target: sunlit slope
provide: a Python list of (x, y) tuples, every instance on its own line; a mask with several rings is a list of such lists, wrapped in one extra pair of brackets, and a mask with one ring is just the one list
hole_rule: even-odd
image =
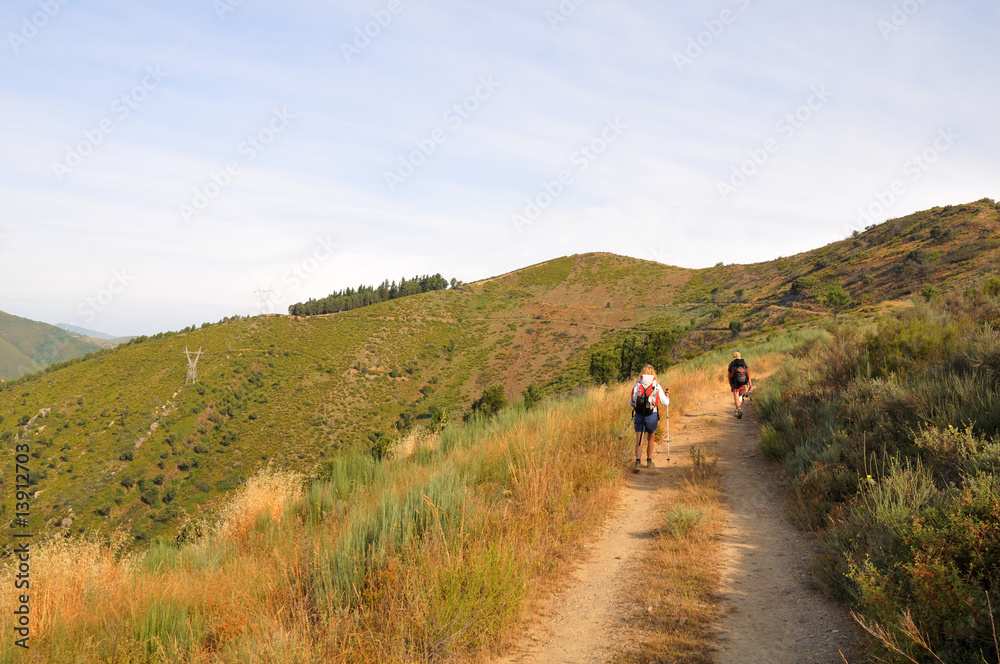
[[(39, 492), (32, 506), (32, 522), (37, 529), (83, 531), (98, 526), (122, 525), (141, 538), (169, 531), (182, 519), (265, 464), (307, 470), (347, 445), (367, 445), (371, 433), (396, 431), (428, 418), (438, 408), (458, 418), (486, 385), (504, 383), (512, 399), (530, 382), (546, 384), (569, 362), (586, 362), (587, 348), (606, 331), (630, 325), (651, 313), (630, 296), (630, 275), (622, 273), (595, 286), (594, 266), (631, 263), (676, 281), (677, 269), (610, 256), (578, 256), (552, 262), (560, 269), (570, 264), (570, 274), (593, 275), (567, 286), (567, 277), (548, 277), (545, 265), (452, 291), (427, 293), (339, 314), (306, 318), (268, 316), (234, 321), (122, 347), (0, 391), (0, 434), (9, 445), (15, 435), (31, 443), (32, 490)], [(185, 385), (188, 369), (185, 350), (203, 352), (196, 366), (197, 383)], [(609, 308), (608, 293), (620, 297)]]
[(38, 371), (44, 367), (25, 355), (16, 347), (7, 340), (0, 337), (0, 379), (7, 379), (16, 378), (22, 375)]
[(51, 364), (68, 360), (101, 349), (100, 345), (51, 325), (11, 315), (0, 311), (0, 379), (9, 380), (37, 371)]
[[(742, 337), (802, 323), (828, 313), (821, 295), (830, 284), (840, 283), (863, 309), (931, 287), (943, 290), (977, 285), (997, 272), (1000, 221), (995, 204), (984, 202), (931, 210), (885, 224), (814, 251), (761, 264), (689, 270), (603, 253), (564, 257), (461, 287), (403, 298), (347, 312), (307, 318), (268, 316), (238, 320), (121, 347), (0, 390), (0, 437), (9, 456), (15, 436), (32, 445), (32, 526), (37, 532), (122, 527), (141, 538), (175, 531), (178, 524), (264, 465), (308, 470), (346, 446), (369, 446), (369, 437), (380, 432), (391, 436), (447, 411), (450, 418), (460, 417), (486, 386), (501, 382), (512, 400), (532, 381), (551, 395), (567, 394), (588, 380), (587, 367), (593, 348), (608, 348), (626, 331), (664, 325), (684, 327), (678, 356), (731, 339), (730, 320), (744, 321)], [(13, 513), (13, 457), (7, 456), (0, 474), (5, 519)], [(184, 386), (188, 368), (185, 349), (204, 352), (197, 363), (197, 383)]]
[[(992, 200), (984, 199), (970, 204), (939, 207), (888, 221), (840, 241), (797, 255), (749, 265), (730, 264), (696, 271), (680, 292), (676, 304), (715, 303), (719, 320), (713, 327), (724, 329), (730, 320), (741, 319), (745, 330), (753, 330), (805, 321), (830, 312), (823, 302), (823, 296), (830, 285), (839, 284), (851, 295), (853, 308), (864, 307), (921, 294), (928, 285), (943, 292), (949, 289), (962, 290), (1000, 272), (1000, 209)], [(698, 327), (711, 328), (713, 324), (705, 322)]]

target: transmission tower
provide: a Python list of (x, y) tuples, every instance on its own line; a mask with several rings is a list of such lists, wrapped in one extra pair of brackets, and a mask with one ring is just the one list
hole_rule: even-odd
[(254, 292), (258, 297), (259, 302), (258, 305), (261, 315), (268, 313), (270, 308), (272, 295), (274, 295), (273, 288), (263, 289), (259, 287)]
[(185, 385), (189, 383), (197, 383), (197, 363), (202, 353), (201, 347), (198, 352), (193, 354), (185, 346), (185, 352), (188, 362), (187, 376), (185, 381)]

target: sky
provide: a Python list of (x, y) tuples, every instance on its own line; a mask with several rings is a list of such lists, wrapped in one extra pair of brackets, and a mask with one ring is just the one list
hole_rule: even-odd
[(0, 311), (119, 335), (150, 334), (231, 316), (286, 311), (290, 304), (348, 287), (436, 272), (468, 283), (564, 255), (600, 250), (690, 268), (771, 260), (835, 242), (866, 226), (935, 206), (1000, 197), (1000, 40), (1000, 4), (992, 0), (845, 0), (837, 3), (782, 0), (643, 1), (637, 0), (438, 0), (177, 0), (141, 3), (112, 0), (7, 0), (0, 11)]

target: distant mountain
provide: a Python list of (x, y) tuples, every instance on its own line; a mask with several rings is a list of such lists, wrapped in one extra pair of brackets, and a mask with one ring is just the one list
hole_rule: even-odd
[(117, 339), (119, 337), (101, 332), (86, 329), (75, 325), (63, 323), (59, 323), (54, 326), (74, 334), (94, 339), (110, 341)]
[(77, 336), (55, 326), (19, 317), (0, 311), (0, 379), (9, 380), (41, 370), (50, 365), (79, 357), (101, 349), (107, 342), (103, 344)]

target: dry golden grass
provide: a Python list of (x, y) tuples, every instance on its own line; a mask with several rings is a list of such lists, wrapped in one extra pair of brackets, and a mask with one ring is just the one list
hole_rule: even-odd
[(266, 471), (256, 475), (246, 482), (220, 510), (217, 520), (216, 527), (218, 536), (233, 543), (245, 545), (258, 522), (262, 518), (268, 518), (275, 522), (281, 522), (288, 510), (301, 500), (303, 477), (300, 473)]
[[(709, 447), (691, 447), (690, 461), (675, 457), (676, 462), (686, 465), (683, 480), (663, 494), (658, 508), (664, 519), (651, 552), (642, 562), (639, 574), (643, 581), (627, 626), (635, 635), (635, 646), (615, 661), (622, 663), (672, 662), (694, 664), (708, 664), (714, 661), (712, 646), (711, 627), (718, 617), (715, 597), (719, 590), (721, 545), (719, 539), (723, 525), (724, 499)], [(682, 366), (666, 371), (659, 381), (671, 389), (671, 416), (682, 416), (693, 412), (697, 404), (727, 389), (726, 369), (729, 359), (699, 366)], [(780, 353), (747, 358), (754, 379), (765, 378), (776, 369), (783, 357)]]
[[(261, 474), (245, 485), (196, 540), (181, 545), (155, 544), (140, 554), (125, 556), (122, 536), (103, 542), (76, 538), (39, 542), (32, 553), (32, 655), (46, 663), (79, 662), (385, 662), (478, 661), (505, 648), (517, 638), (524, 613), (556, 585), (579, 542), (613, 505), (634, 441), (618, 439), (627, 414), (627, 385), (593, 390), (582, 400), (543, 404), (535, 414), (510, 413), (489, 424), (473, 425), (451, 437), (415, 441), (409, 454), (377, 466), (378, 476), (316, 512), (315, 495), (298, 474)], [(705, 628), (714, 615), (710, 595), (718, 585), (714, 563), (719, 495), (709, 465), (702, 458), (664, 503), (691, 508), (677, 519), (704, 514), (704, 522), (683, 525), (681, 538), (671, 534), (666, 522), (651, 560), (643, 604), (653, 608), (646, 619), (648, 647), (678, 653), (679, 661), (703, 661)], [(361, 555), (355, 560), (368, 561), (342, 601), (317, 594), (328, 553), (375, 516), (378, 508), (418, 491), (434, 519), (418, 536), (388, 549), (382, 558)], [(668, 370), (660, 379), (672, 392), (671, 416), (683, 415), (724, 383), (724, 364)], [(5, 607), (14, 605), (11, 567), (0, 573), (0, 599)], [(22, 653), (0, 643), (0, 663), (18, 661)], [(770, 358), (754, 359), (756, 377), (775, 364)], [(10, 611), (0, 612), (0, 631), (11, 633)]]
[[(32, 657), (48, 664), (67, 662), (397, 662), (478, 661), (516, 638), (526, 605), (546, 591), (579, 540), (612, 505), (627, 458), (614, 430), (623, 408), (618, 394), (596, 391), (582, 400), (541, 406), (539, 414), (511, 414), (495, 423), (471, 428), (480, 434), (454, 444), (448, 453), (441, 442), (377, 467), (381, 475), (326, 511), (318, 522), (311, 518), (310, 493), (296, 474), (261, 474), (245, 485), (196, 540), (180, 545), (155, 544), (141, 554), (123, 555), (123, 537), (103, 543), (82, 539), (40, 541), (31, 554)], [(325, 557), (351, 531), (372, 518), (378, 507), (421, 489), (433, 516), (431, 527), (387, 553), (353, 584), (347, 604), (321, 600), (316, 590)], [(14, 605), (12, 568), (0, 574), (3, 607)], [(23, 653), (8, 643), (0, 645), (0, 662), (23, 661)], [(434, 494), (436, 477), (442, 486), (466, 486), (464, 495)], [(10, 611), (0, 614), (0, 631), (11, 634)]]
[(643, 580), (627, 625), (635, 635), (633, 648), (619, 656), (616, 662), (670, 662), (696, 664), (713, 663), (710, 628), (719, 615), (714, 596), (720, 584), (720, 535), (722, 527), (722, 495), (715, 470), (715, 463), (698, 448), (691, 448), (692, 459), (680, 486), (664, 493), (661, 505), (664, 521), (657, 533), (655, 543), (647, 557), (642, 561), (639, 574)]

